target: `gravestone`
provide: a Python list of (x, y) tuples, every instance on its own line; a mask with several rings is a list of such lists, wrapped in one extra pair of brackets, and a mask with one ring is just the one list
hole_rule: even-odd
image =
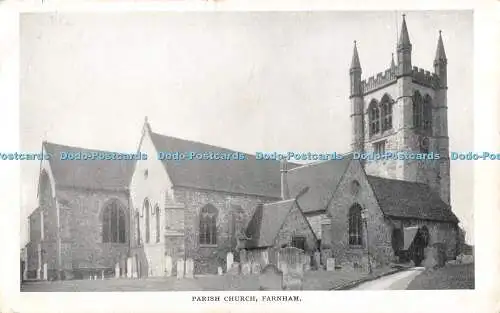
[(120, 278), (120, 265), (121, 264), (117, 263), (115, 265), (115, 278)]
[(167, 255), (165, 258), (165, 275), (168, 277), (172, 276), (173, 267), (172, 258), (171, 256)]
[(313, 258), (314, 265), (313, 265), (315, 269), (320, 269), (321, 267), (321, 253), (319, 252), (315, 252)]
[(275, 291), (283, 289), (283, 274), (276, 266), (272, 264), (267, 264), (261, 272), (259, 276), (259, 290), (268, 290)]
[(223, 275), (223, 271), (222, 267), (219, 266), (217, 270), (218, 270), (218, 275)]
[(249, 275), (251, 272), (251, 267), (250, 263), (246, 262), (248, 263), (244, 263), (242, 264), (241, 273), (243, 275)]
[(102, 269), (101, 274), (101, 280), (104, 280), (104, 272)]
[(48, 280), (48, 265), (49, 264), (45, 263), (43, 265), (43, 280)]
[(302, 290), (302, 285), (304, 273), (304, 259), (305, 261), (304, 252), (300, 249), (292, 247), (288, 247), (280, 250), (280, 255), (281, 269), (283, 273), (283, 288), (287, 290)]
[(227, 253), (226, 260), (226, 272), (229, 272), (231, 270), (233, 262), (234, 262), (234, 256), (232, 252), (228, 252), (230, 253)]
[(256, 262), (253, 262), (251, 265), (251, 270), (252, 274), (260, 274), (261, 268), (260, 264)]
[(194, 263), (193, 259), (189, 258), (186, 261), (186, 266), (185, 264), (186, 269), (185, 272), (185, 276), (188, 278), (193, 278), (194, 276)]
[(177, 262), (177, 266), (176, 270), (177, 274), (177, 278), (180, 279), (184, 278), (184, 260), (180, 259), (178, 259)]
[(240, 263), (238, 262), (233, 262), (231, 267), (227, 273), (234, 275), (238, 275), (240, 272)]
[(328, 258), (327, 261), (327, 271), (335, 271), (335, 258)]
[(130, 257), (128, 258), (127, 259), (127, 276), (128, 278), (132, 278), (132, 258)]
[(247, 255), (247, 251), (244, 249), (243, 248), (240, 252), (240, 263), (242, 264), (247, 263), (248, 260)]

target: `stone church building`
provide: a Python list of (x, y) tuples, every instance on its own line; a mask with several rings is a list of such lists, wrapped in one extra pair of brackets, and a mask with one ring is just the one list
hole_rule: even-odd
[[(257, 253), (286, 246), (298, 247), (310, 255), (318, 251), (334, 259), (340, 269), (364, 268), (368, 262), (374, 267), (397, 261), (399, 252), (407, 248), (407, 229), (426, 226), (429, 236), (429, 244), (440, 243), (445, 247), (448, 258), (455, 258), (458, 244), (458, 220), (450, 208), (450, 174), (447, 111), (447, 60), (440, 33), (432, 73), (412, 65), (412, 48), (406, 22), (403, 17), (396, 57), (385, 71), (363, 80), (361, 63), (355, 43), (350, 72), (350, 92), (352, 131), (352, 151), (341, 160), (322, 161), (304, 165), (268, 160), (257, 160), (253, 155), (245, 154), (247, 160), (221, 161), (190, 161), (158, 160), (158, 151), (234, 153), (232, 150), (158, 134), (145, 122), (138, 150), (148, 155), (148, 159), (133, 161), (62, 161), (58, 156), (63, 152), (95, 152), (99, 151), (44, 142), (43, 151), (56, 157), (41, 162), (38, 193), (39, 205), (29, 217), (30, 240), (27, 246), (27, 275), (32, 278), (44, 279), (85, 278), (96, 273), (112, 274), (118, 262), (122, 274), (134, 277), (165, 276), (167, 255), (173, 260), (189, 258), (194, 260), (195, 273), (216, 273), (219, 266), (225, 269), (226, 253), (244, 250)], [(404, 151), (418, 153), (440, 153), (438, 160), (391, 159), (359, 161), (355, 153), (389, 152)]]

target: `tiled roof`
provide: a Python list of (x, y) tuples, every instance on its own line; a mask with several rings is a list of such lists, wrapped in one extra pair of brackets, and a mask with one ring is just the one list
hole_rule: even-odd
[(272, 203), (260, 205), (256, 207), (254, 214), (248, 224), (246, 231), (246, 236), (250, 238), (250, 240), (246, 241), (246, 248), (260, 248), (272, 246), (286, 218), (296, 204), (294, 199)]
[(439, 195), (430, 189), (428, 185), (420, 183), (397, 180), (371, 176), (367, 176), (368, 180), (372, 187), (379, 204), (383, 212), (387, 216), (408, 218), (425, 219), (439, 221), (458, 222), (457, 218), (446, 203), (442, 201)]
[(49, 161), (52, 172), (57, 186), (84, 188), (96, 190), (123, 190), (128, 189), (136, 161), (130, 160), (61, 160), (61, 152), (72, 153), (80, 152), (85, 153), (91, 153), (95, 152), (100, 153), (109, 153), (109, 151), (87, 149), (45, 142), (43, 144), (46, 152), (52, 155)]
[[(255, 155), (245, 154), (247, 160), (186, 160), (182, 161), (168, 160), (162, 160), (166, 170), (171, 179), (174, 186), (179, 186), (251, 195), (256, 195), (274, 198), (281, 198), (281, 189), (280, 166), (279, 161), (271, 160), (256, 160)], [(152, 140), (158, 152), (194, 152), (235, 153), (236, 151), (206, 144), (172, 137), (150, 132)], [(296, 164), (288, 164), (292, 167), (299, 166)]]
[(298, 203), (304, 213), (325, 210), (334, 194), (341, 179), (348, 167), (352, 158), (352, 155), (346, 155), (343, 160), (332, 160), (313, 163), (298, 167), (288, 171), (288, 187), (290, 191), (290, 195), (293, 199), (304, 190), (308, 188), (306, 192), (297, 199)]

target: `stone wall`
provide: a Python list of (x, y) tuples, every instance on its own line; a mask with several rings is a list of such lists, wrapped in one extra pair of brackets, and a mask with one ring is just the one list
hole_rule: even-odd
[[(392, 231), (379, 207), (378, 203), (358, 161), (352, 161), (347, 170), (334, 195), (334, 199), (328, 208), (328, 214), (330, 218), (330, 225), (324, 224), (323, 231), (322, 246), (330, 249), (337, 263), (344, 267), (354, 267), (356, 263), (362, 266), (366, 261), (366, 257), (368, 253), (367, 247), (375, 265), (383, 265), (388, 263), (394, 259), (394, 255), (391, 242)], [(368, 234), (364, 223), (362, 227), (362, 246), (353, 246), (349, 245), (349, 228), (348, 223), (349, 209), (355, 204), (359, 204), (362, 208), (367, 209), (367, 216)], [(360, 187), (358, 193), (353, 193), (351, 189), (353, 181), (358, 181)], [(368, 237), (369, 244), (365, 245)]]
[[(119, 200), (125, 210), (126, 216), (126, 225), (128, 228), (128, 196), (126, 192), (101, 191), (95, 191), (79, 189), (59, 189), (57, 193), (61, 215), (61, 233), (65, 243), (61, 248), (72, 251), (61, 251), (62, 260), (62, 265), (71, 263), (73, 270), (92, 268), (107, 268), (114, 269), (115, 263), (128, 254), (129, 243), (103, 243), (102, 238), (102, 226), (101, 213), (105, 206), (110, 200), (115, 199)], [(128, 230), (125, 237), (128, 241)]]
[(300, 236), (305, 237), (306, 241), (305, 247), (306, 253), (312, 254), (317, 248), (317, 238), (307, 220), (304, 216), (295, 204), (294, 207), (286, 218), (284, 222), (282, 227), (278, 233), (275, 244), (275, 247), (279, 248), (285, 245), (290, 245), (294, 236)]
[[(228, 251), (234, 251), (234, 240), (233, 236), (238, 230), (232, 230), (231, 223), (233, 219), (232, 213), (237, 208), (241, 208), (242, 218), (245, 222), (241, 225), (245, 225), (249, 221), (258, 202), (269, 202), (279, 200), (259, 196), (236, 194), (221, 192), (206, 191), (187, 188), (178, 187), (174, 189), (174, 201), (185, 205), (184, 216), (184, 224), (186, 251), (186, 257), (194, 259), (195, 270), (195, 274), (202, 273), (209, 273), (216, 274), (219, 266), (225, 269), (226, 255)], [(199, 213), (201, 208), (207, 204), (211, 204), (218, 210), (217, 221), (217, 244), (208, 246), (199, 244)]]

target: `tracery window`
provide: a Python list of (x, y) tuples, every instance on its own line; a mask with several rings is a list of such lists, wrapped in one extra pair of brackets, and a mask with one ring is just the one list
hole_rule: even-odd
[(380, 132), (380, 110), (376, 101), (374, 100), (373, 99), (369, 106), (369, 115), (370, 131), (370, 135), (372, 135), (376, 134)]
[(126, 243), (126, 230), (125, 215), (124, 211), (122, 207), (118, 201), (114, 200), (108, 204), (103, 210), (102, 215), (102, 242), (122, 243)]
[(199, 237), (199, 243), (203, 245), (203, 244), (208, 245), (213, 245), (217, 244), (217, 217), (218, 213), (216, 208), (212, 205), (208, 204), (201, 209), (200, 214)]
[(150, 205), (149, 200), (145, 199), (144, 204), (144, 208), (145, 226), (145, 242), (148, 243), (150, 242)]
[(382, 117), (381, 115), (382, 123), (382, 131), (384, 131), (388, 130), (392, 128), (392, 118), (393, 102), (390, 98), (389, 96), (385, 95), (383, 96), (380, 107), (381, 105)]

